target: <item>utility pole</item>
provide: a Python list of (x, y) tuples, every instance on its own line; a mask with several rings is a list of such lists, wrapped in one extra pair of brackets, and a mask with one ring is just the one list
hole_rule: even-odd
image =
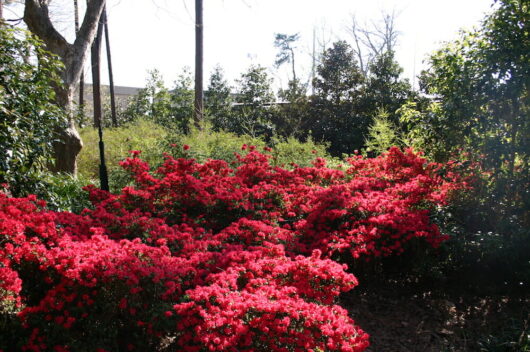
[(204, 112), (203, 111), (203, 0), (195, 0), (196, 23), (195, 24), (195, 40), (196, 44), (195, 59), (195, 89), (194, 112), (194, 122), (197, 128), (200, 128), (200, 123), (203, 119)]

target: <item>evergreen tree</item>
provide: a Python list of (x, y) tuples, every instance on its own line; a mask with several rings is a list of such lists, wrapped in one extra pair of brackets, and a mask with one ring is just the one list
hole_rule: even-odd
[(235, 125), (233, 131), (240, 134), (247, 134), (253, 137), (262, 135), (267, 137), (271, 137), (274, 131), (274, 126), (271, 119), (272, 116), (271, 105), (276, 100), (271, 85), (273, 80), (269, 77), (265, 68), (258, 65), (251, 65), (247, 71), (241, 75), (241, 78), (237, 82), (237, 87), (235, 113)]
[(311, 131), (316, 141), (330, 142), (330, 152), (334, 155), (340, 155), (344, 153), (352, 153), (354, 149), (358, 149), (362, 147), (370, 120), (368, 115), (365, 115), (362, 109), (362, 97), (364, 86), (364, 77), (358, 66), (351, 48), (345, 41), (338, 41), (323, 53), (321, 63), (317, 68), (317, 76), (313, 83), (315, 94), (311, 100), (311, 109), (310, 116), (305, 126), (306, 131)]
[(213, 129), (217, 131), (222, 130), (233, 130), (233, 119), (232, 108), (233, 100), (230, 87), (224, 76), (224, 72), (220, 66), (216, 66), (210, 77), (208, 88), (205, 94), (205, 101), (207, 114), (209, 121), (211, 121)]

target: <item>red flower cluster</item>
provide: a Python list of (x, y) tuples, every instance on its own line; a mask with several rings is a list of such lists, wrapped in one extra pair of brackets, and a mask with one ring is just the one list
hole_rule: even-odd
[(269, 166), (267, 155), (252, 151), (232, 165), (215, 159), (200, 165), (193, 160), (166, 158), (165, 163), (154, 172), (135, 155), (121, 163), (133, 176), (137, 186), (124, 188), (121, 194), (114, 195), (92, 187), (88, 188), (94, 207), (79, 214), (49, 212), (35, 197), (15, 199), (0, 195), (0, 315), (14, 309), (27, 332), (21, 348), (27, 351), (141, 350), (226, 351), (363, 351), (368, 345), (368, 335), (355, 325), (345, 310), (333, 304), (338, 295), (358, 285), (355, 277), (345, 271), (346, 267), (327, 258), (336, 252), (347, 250), (356, 258), (400, 253), (411, 238), (421, 237), (436, 246), (445, 238), (429, 220), (429, 206), (445, 204), (449, 191), (466, 186), (453, 175), (450, 179), (441, 178), (440, 165), (428, 164), (416, 154), (393, 149), (377, 159), (351, 158), (346, 172), (325, 168), (325, 160), (317, 157), (313, 167), (288, 170)]

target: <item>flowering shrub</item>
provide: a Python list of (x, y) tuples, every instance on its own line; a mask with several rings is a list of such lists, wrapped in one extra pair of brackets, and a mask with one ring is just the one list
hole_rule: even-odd
[(125, 351), (129, 350), (202, 351), (363, 351), (368, 345), (368, 335), (356, 326), (345, 310), (334, 304), (339, 294), (357, 286), (356, 278), (346, 271), (347, 267), (329, 259), (335, 252), (348, 251), (355, 257), (383, 256), (401, 252), (408, 241), (419, 236), (435, 246), (445, 238), (429, 220), (429, 208), (447, 202), (450, 191), (466, 186), (455, 174), (439, 172), (441, 166), (427, 163), (414, 153), (393, 149), (377, 159), (352, 158), (344, 171), (326, 168), (324, 159), (316, 159), (313, 167), (288, 170), (270, 166), (267, 155), (252, 151), (232, 165), (214, 159), (200, 165), (193, 160), (166, 158), (165, 163), (152, 173), (136, 152), (121, 164), (134, 178), (136, 187), (125, 187), (120, 194), (111, 194), (92, 187), (87, 188), (94, 208), (78, 214), (47, 211), (43, 202), (31, 197), (18, 199), (0, 195), (0, 315), (17, 315), (25, 334), (20, 340), (20, 349), (26, 351)]

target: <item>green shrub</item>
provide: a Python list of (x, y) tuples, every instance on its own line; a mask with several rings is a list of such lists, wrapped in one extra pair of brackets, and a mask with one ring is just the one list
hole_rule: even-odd
[(326, 151), (327, 145), (315, 143), (310, 137), (304, 143), (293, 137), (290, 137), (284, 140), (274, 140), (272, 154), (273, 158), (271, 162), (273, 165), (280, 166), (285, 165), (287, 168), (292, 162), (302, 167), (309, 167), (316, 157), (321, 157), (326, 158), (328, 162), (331, 161), (332, 167), (338, 159), (333, 159)]
[[(215, 159), (224, 160), (229, 162), (235, 160), (234, 153), (242, 153), (242, 147), (244, 144), (253, 145), (262, 150), (266, 145), (262, 139), (244, 135), (240, 136), (230, 132), (222, 131), (213, 131), (209, 126), (205, 126), (201, 131), (193, 127), (188, 134), (171, 135), (168, 140), (168, 145), (174, 145), (171, 154), (175, 157), (189, 157), (194, 158), (200, 162), (204, 162), (208, 159)], [(183, 149), (184, 144), (190, 147), (187, 151)]]
[[(157, 165), (163, 160), (163, 151), (168, 151), (169, 147), (165, 142), (168, 137), (168, 131), (163, 127), (151, 121), (143, 119), (138, 120), (120, 127), (105, 129), (103, 133), (103, 137), (105, 145), (105, 155), (107, 167), (109, 175), (109, 181), (112, 191), (117, 191), (127, 184), (129, 180), (126, 174), (119, 165), (119, 161), (126, 158), (131, 150), (142, 150), (142, 157), (152, 165)], [(78, 171), (80, 176), (84, 178), (93, 180), (95, 183), (99, 178), (99, 167), (100, 163), (99, 152), (99, 139), (97, 130), (91, 127), (82, 128), (80, 133), (84, 143), (84, 147), (78, 157)]]
[(48, 208), (57, 211), (68, 211), (76, 213), (80, 213), (83, 209), (92, 207), (88, 197), (88, 193), (83, 190), (83, 187), (93, 182), (79, 174), (78, 178), (68, 174), (62, 174), (42, 173), (39, 178), (45, 186), (35, 192), (39, 198), (46, 200)]
[[(302, 142), (293, 137), (287, 139), (273, 138), (270, 143), (266, 143), (262, 138), (245, 135), (238, 135), (230, 132), (222, 131), (214, 131), (207, 125), (201, 130), (193, 128), (190, 133), (170, 136), (170, 140), (169, 144), (175, 145), (171, 154), (175, 157), (191, 157), (196, 159), (200, 162), (204, 162), (208, 159), (218, 159), (230, 162), (235, 160), (234, 153), (245, 154), (249, 149), (242, 150), (242, 145), (255, 146), (259, 151), (264, 151), (267, 146), (273, 150), (265, 153), (272, 156), (270, 162), (272, 165), (289, 167), (292, 163), (302, 166), (312, 166), (311, 162), (317, 157), (323, 157), (332, 161), (331, 164), (338, 164), (337, 159), (332, 159), (326, 151), (326, 145), (315, 143), (310, 137), (306, 142)], [(188, 145), (190, 149), (184, 150), (183, 145)]]
[(40, 174), (52, 160), (52, 145), (54, 141), (55, 131), (64, 127), (67, 122), (66, 115), (54, 102), (55, 94), (51, 86), (61, 84), (58, 73), (61, 66), (60, 62), (51, 54), (44, 50), (42, 43), (29, 33), (11, 27), (1, 23), (0, 29), (0, 190), (5, 187), (1, 185), (6, 183), (11, 194), (15, 196), (22, 196), (35, 192), (38, 188), (43, 186), (39, 179)]

